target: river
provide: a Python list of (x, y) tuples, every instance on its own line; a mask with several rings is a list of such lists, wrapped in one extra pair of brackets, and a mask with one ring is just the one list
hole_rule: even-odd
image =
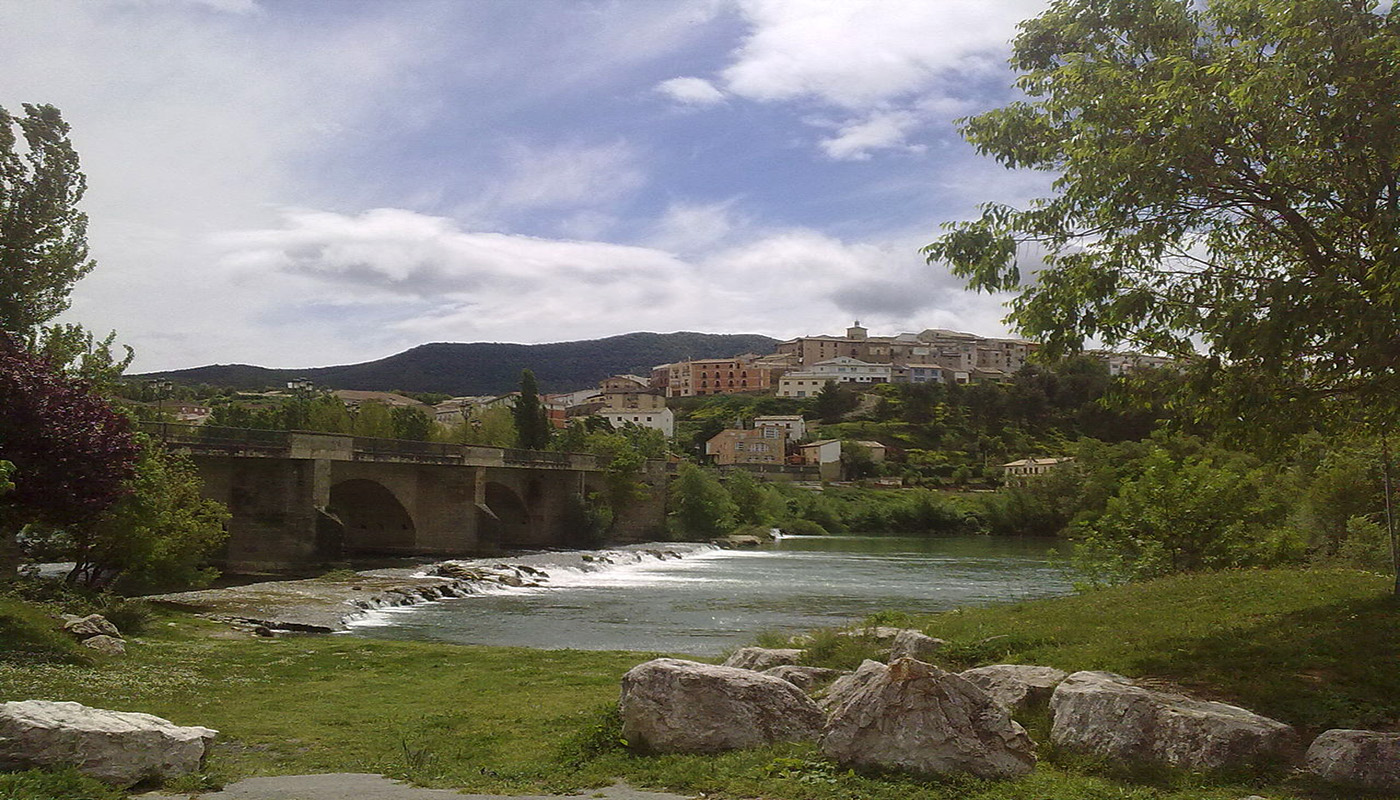
[(710, 655), (750, 643), (762, 631), (793, 632), (849, 624), (881, 610), (925, 612), (1068, 593), (1070, 588), (1044, 540), (979, 537), (822, 536), (788, 538), (759, 550), (702, 550), (672, 561), (651, 559), (589, 572), (551, 569), (546, 587), (502, 588), (494, 593), (408, 608), (377, 612), (351, 627), (351, 635), (540, 648), (607, 649)]

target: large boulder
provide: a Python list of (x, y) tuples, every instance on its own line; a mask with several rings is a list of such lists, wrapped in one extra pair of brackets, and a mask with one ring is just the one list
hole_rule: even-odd
[(122, 637), (118, 628), (103, 616), (98, 614), (92, 614), (85, 617), (71, 619), (65, 623), (64, 629), (79, 639), (85, 639), (96, 636), (103, 635), (118, 638)]
[(636, 666), (623, 677), (620, 705), (624, 738), (640, 751), (659, 753), (703, 753), (760, 746), (780, 741), (816, 740), (825, 718), (814, 702), (790, 682), (745, 669), (660, 658)]
[(845, 765), (898, 769), (919, 774), (969, 773), (984, 778), (1013, 778), (1030, 772), (1035, 764), (1034, 746), (1026, 732), (980, 689), (958, 675), (907, 657), (881, 669), (882, 673), (848, 696), (833, 709), (821, 742), (822, 753)]
[(776, 666), (797, 664), (805, 652), (800, 649), (774, 649), (758, 647), (743, 647), (736, 651), (724, 662), (724, 666), (758, 671), (762, 671)]
[(839, 678), (830, 685), (825, 694), (819, 701), (819, 707), (828, 713), (873, 682), (884, 677), (888, 666), (877, 661), (866, 659), (856, 670)]
[(1328, 782), (1378, 792), (1400, 794), (1400, 733), (1357, 730), (1335, 729), (1326, 731), (1317, 737), (1308, 749), (1305, 758), (1305, 770)]
[(153, 715), (91, 708), (74, 702), (10, 701), (0, 705), (0, 769), (52, 768), (71, 765), (82, 773), (119, 787), (128, 787), (146, 780), (160, 781), (199, 770), (217, 732), (203, 727), (181, 727)]
[(788, 681), (808, 693), (821, 684), (847, 674), (840, 670), (820, 667), (799, 665), (780, 665), (760, 671), (764, 674)]
[(892, 641), (889, 661), (893, 662), (901, 658), (912, 658), (926, 662), (931, 660), (932, 656), (946, 644), (944, 640), (928, 636), (919, 630), (911, 629), (903, 629), (898, 632)]
[(1051, 740), (1058, 746), (1111, 758), (1202, 770), (1211, 770), (1269, 764), (1289, 760), (1297, 750), (1296, 732), (1286, 724), (1225, 703), (1198, 700), (1178, 694), (1140, 687), (1122, 676), (1105, 672), (1078, 672), (1069, 676), (1055, 689), (1050, 703), (1053, 714)]
[(1056, 686), (1066, 678), (1069, 673), (1050, 667), (1023, 665), (992, 665), (967, 670), (959, 674), (966, 679), (983, 689), (999, 704), (1013, 712), (1032, 706), (1042, 706), (1048, 703)]
[(85, 639), (80, 643), (84, 646), (110, 656), (121, 655), (125, 653), (125, 644), (123, 639), (105, 635), (97, 635)]

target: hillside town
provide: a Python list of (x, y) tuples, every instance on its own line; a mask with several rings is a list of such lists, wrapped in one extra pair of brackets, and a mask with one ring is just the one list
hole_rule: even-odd
[[(1008, 384), (1040, 345), (1027, 339), (987, 337), (943, 328), (876, 336), (857, 321), (841, 335), (802, 336), (778, 343), (773, 354), (742, 353), (726, 358), (697, 358), (653, 366), (647, 375), (617, 374), (603, 379), (594, 387), (539, 396), (550, 427), (560, 431), (577, 421), (595, 418), (614, 430), (632, 426), (656, 431), (669, 440), (676, 436), (676, 415), (667, 400), (735, 395), (765, 396), (798, 400), (814, 398), (830, 386), (863, 392), (884, 384)], [(742, 466), (762, 472), (780, 473), (783, 467), (814, 469), (824, 481), (840, 477), (844, 442), (837, 439), (814, 439), (802, 415), (754, 415), (718, 432), (704, 443), (703, 460), (721, 467)], [(441, 426), (482, 426), (487, 413), (512, 409), (520, 392), (451, 398), (430, 404), (395, 391), (329, 390), (352, 414), (367, 406), (422, 412)], [(1168, 358), (1094, 350), (1091, 354), (1105, 365), (1110, 377), (1173, 364)], [(210, 419), (211, 408), (190, 402), (157, 403), (164, 418), (198, 425)], [(859, 447), (875, 464), (885, 461), (887, 446), (875, 440), (846, 441), (846, 447)], [(1016, 480), (1027, 474), (1032, 460), (1001, 465), (1007, 479)], [(286, 388), (292, 393), (313, 389), (309, 381), (291, 381)], [(274, 400), (285, 395), (278, 389), (260, 395)], [(1043, 472), (1043, 463), (1032, 471)]]

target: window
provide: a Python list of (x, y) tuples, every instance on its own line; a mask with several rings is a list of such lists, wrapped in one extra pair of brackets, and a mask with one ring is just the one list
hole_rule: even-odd
[(745, 443), (741, 441), (736, 441), (734, 444), (734, 451), (745, 451)]
[(763, 437), (771, 439), (778, 438), (778, 428), (771, 426), (765, 426), (763, 430)]

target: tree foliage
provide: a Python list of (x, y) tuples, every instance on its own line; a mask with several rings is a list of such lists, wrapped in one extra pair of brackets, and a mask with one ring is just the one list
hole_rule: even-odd
[(69, 531), (75, 567), (69, 579), (96, 588), (115, 587), (128, 594), (193, 588), (205, 585), (218, 574), (204, 562), (227, 537), (223, 525), (230, 515), (221, 503), (201, 497), (202, 482), (192, 461), (182, 454), (170, 452), (142, 435), (143, 449), (130, 485), (132, 490), (94, 521)]
[(1056, 0), (1043, 15), (1024, 23), (1011, 59), (1028, 99), (963, 121), (965, 138), (1007, 167), (1056, 172), (1053, 195), (1021, 209), (988, 203), (977, 220), (957, 224), (925, 250), (931, 261), (943, 261), (977, 289), (1018, 291), (1010, 318), (1023, 333), (1043, 339), (1049, 353), (1073, 352), (1086, 337), (1184, 357), (1198, 340), (1210, 353), (1198, 366), (1198, 393), (1212, 397), (1222, 419), (1286, 409), (1291, 417), (1328, 410), (1342, 397), (1373, 414), (1395, 414), (1400, 396), (1400, 178), (1400, 11), (1363, 0)]
[(513, 415), (517, 436), (517, 446), (524, 449), (542, 450), (548, 446), (551, 433), (550, 425), (546, 417), (544, 408), (539, 397), (538, 386), (532, 370), (526, 369), (521, 371), (520, 388), (520, 395), (516, 400), (513, 410)]
[(0, 455), (15, 465), (14, 490), (0, 498), (0, 529), (12, 533), (27, 523), (40, 522), (55, 525), (81, 524), (95, 518), (130, 490), (126, 483), (132, 475), (140, 450), (126, 418), (114, 411), (108, 403), (91, 392), (85, 382), (53, 372), (46, 364), (10, 345), (0, 336)]
[(692, 464), (681, 464), (676, 478), (670, 485), (668, 495), (668, 513), (678, 534), (685, 538), (706, 539), (724, 535), (733, 530), (736, 524), (738, 508), (721, 483), (710, 471)]
[(27, 335), (68, 308), (71, 285), (92, 269), (86, 238), (87, 216), (76, 208), (87, 187), (77, 155), (68, 139), (69, 127), (54, 106), (24, 104), (24, 116), (14, 116), (0, 106), (0, 329)]

